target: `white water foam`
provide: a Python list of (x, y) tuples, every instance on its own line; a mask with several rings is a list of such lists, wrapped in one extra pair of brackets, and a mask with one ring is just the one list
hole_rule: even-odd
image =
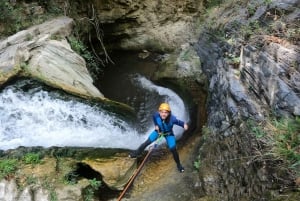
[[(45, 91), (41, 90), (30, 95), (26, 92), (13, 90), (9, 87), (0, 93), (0, 149), (4, 150), (16, 148), (20, 146), (41, 146), (45, 147), (56, 146), (96, 147), (111, 148), (123, 148), (134, 149), (146, 139), (153, 126), (149, 126), (149, 131), (141, 135), (126, 122), (109, 112), (75, 101), (67, 101), (53, 98)], [(139, 77), (139, 81), (145, 90), (156, 90), (160, 94), (166, 95), (174, 113), (179, 115), (178, 118), (184, 119), (188, 117), (182, 101), (175, 93), (168, 89), (156, 86), (144, 77)], [(175, 131), (177, 133), (183, 133), (180, 131), (178, 126)], [(153, 120), (149, 118), (149, 123)]]
[[(142, 76), (138, 76), (135, 78), (138, 84), (145, 90), (154, 91), (166, 98), (164, 98), (163, 102), (167, 102), (170, 106), (173, 115), (174, 115), (179, 119), (185, 122), (189, 122), (189, 116), (188, 111), (185, 106), (183, 101), (176, 93), (169, 89), (164, 87), (158, 86), (153, 83), (144, 77)], [(184, 130), (184, 129), (180, 127), (175, 125), (173, 128), (174, 134), (178, 140), (182, 135)], [(152, 128), (147, 132), (151, 132)]]

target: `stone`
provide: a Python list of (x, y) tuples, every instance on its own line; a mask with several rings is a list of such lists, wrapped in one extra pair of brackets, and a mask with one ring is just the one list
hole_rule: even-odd
[(105, 27), (106, 25), (110, 27), (109, 31), (103, 30), (106, 37), (116, 39), (110, 45), (113, 49), (136, 50), (146, 49), (152, 51), (159, 51), (174, 50), (174, 48), (178, 47), (183, 43), (195, 37), (196, 33), (196, 28), (194, 23), (198, 18), (200, 12), (203, 7), (203, 2), (194, 0), (182, 1), (164, 0), (166, 1), (143, 1), (139, 0), (135, 1), (123, 0), (110, 1), (100, 0), (94, 2), (94, 7), (100, 23)]
[(125, 157), (122, 157), (114, 156), (107, 159), (100, 158), (91, 160), (92, 159), (86, 159), (82, 161), (84, 163), (88, 165), (93, 169), (98, 172), (104, 177), (102, 178), (106, 185), (108, 185), (111, 189), (118, 190), (122, 190), (133, 174), (136, 169), (137, 165), (136, 160)]
[(284, 10), (291, 11), (298, 7), (299, 9), (300, 4), (298, 0), (285, 0), (284, 2), (281, 0), (272, 0), (272, 2), (270, 6), (272, 8), (282, 9)]
[(62, 89), (68, 92), (82, 97), (86, 97), (99, 98), (103, 99), (104, 97), (99, 91), (93, 84), (93, 81), (89, 73), (86, 68), (86, 65), (84, 59), (73, 51), (68, 45), (66, 46), (64, 42), (51, 40), (45, 42), (40, 46), (36, 48), (31, 52), (32, 56), (28, 63), (25, 73), (27, 73), (32, 77), (37, 78), (42, 81), (53, 87)]
[[(69, 93), (86, 98), (93, 98), (103, 100), (104, 98), (103, 94), (93, 85), (93, 80), (86, 67), (86, 63), (82, 57), (73, 51), (68, 43), (65, 39), (66, 36), (70, 35), (73, 24), (73, 19), (66, 17), (59, 17), (19, 32), (1, 41), (0, 42), (0, 85), (1, 85), (14, 78), (21, 75), (42, 81), (42, 82), (55, 88), (61, 89)], [(50, 40), (54, 36), (59, 40)]]
[(17, 197), (18, 192), (16, 183), (14, 179), (8, 180), (2, 179), (2, 181), (0, 183), (0, 201), (15, 201)]

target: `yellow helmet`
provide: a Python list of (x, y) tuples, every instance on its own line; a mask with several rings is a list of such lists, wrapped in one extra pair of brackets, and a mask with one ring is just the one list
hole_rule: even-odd
[(171, 112), (171, 109), (168, 103), (162, 103), (159, 107), (159, 111), (164, 110), (169, 111), (167, 112)]

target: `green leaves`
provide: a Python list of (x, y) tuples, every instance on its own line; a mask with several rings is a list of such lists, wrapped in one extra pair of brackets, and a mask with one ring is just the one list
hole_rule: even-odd
[(37, 153), (27, 153), (24, 157), (24, 159), (23, 159), (26, 165), (27, 164), (31, 164), (33, 165), (41, 163), (40, 155)]
[(251, 133), (255, 135), (257, 139), (265, 143), (270, 150), (269, 154), (270, 153), (275, 157), (287, 162), (287, 164), (299, 174), (300, 174), (300, 117), (294, 118), (275, 118), (270, 120), (263, 125), (259, 125), (252, 121), (246, 122), (248, 123), (248, 127), (251, 131)]
[(4, 159), (6, 160), (1, 160), (0, 163), (0, 179), (2, 179), (4, 177), (9, 176), (9, 175), (14, 173), (16, 171), (18, 164), (16, 159)]

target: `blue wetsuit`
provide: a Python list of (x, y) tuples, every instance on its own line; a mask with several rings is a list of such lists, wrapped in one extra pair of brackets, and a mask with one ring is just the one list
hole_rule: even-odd
[[(164, 122), (161, 118), (158, 111), (153, 116), (153, 121), (155, 125), (159, 127), (159, 132), (163, 134), (165, 138), (169, 149), (171, 150), (175, 148), (176, 148), (176, 139), (174, 135), (173, 128), (173, 126), (174, 124), (179, 126), (184, 127), (184, 122), (176, 118), (174, 115), (170, 114), (170, 115)], [(159, 136), (159, 135), (158, 131), (154, 130), (149, 136), (149, 138), (148, 138), (151, 142), (151, 143), (155, 141)]]
[(145, 142), (140, 145), (138, 149), (130, 153), (129, 156), (133, 158), (137, 157), (145, 148), (153, 142), (159, 137), (159, 133), (163, 134), (166, 140), (168, 147), (172, 153), (173, 155), (174, 161), (176, 162), (179, 172), (184, 172), (184, 169), (180, 162), (179, 156), (176, 147), (176, 139), (173, 132), (173, 126), (176, 125), (183, 127), (184, 127), (184, 122), (180, 120), (178, 120), (175, 116), (170, 113), (166, 120), (162, 120), (159, 114), (159, 112), (157, 112), (153, 115), (153, 119), (155, 126), (158, 126), (159, 130), (159, 131), (153, 130), (155, 131), (151, 132), (148, 138)]

